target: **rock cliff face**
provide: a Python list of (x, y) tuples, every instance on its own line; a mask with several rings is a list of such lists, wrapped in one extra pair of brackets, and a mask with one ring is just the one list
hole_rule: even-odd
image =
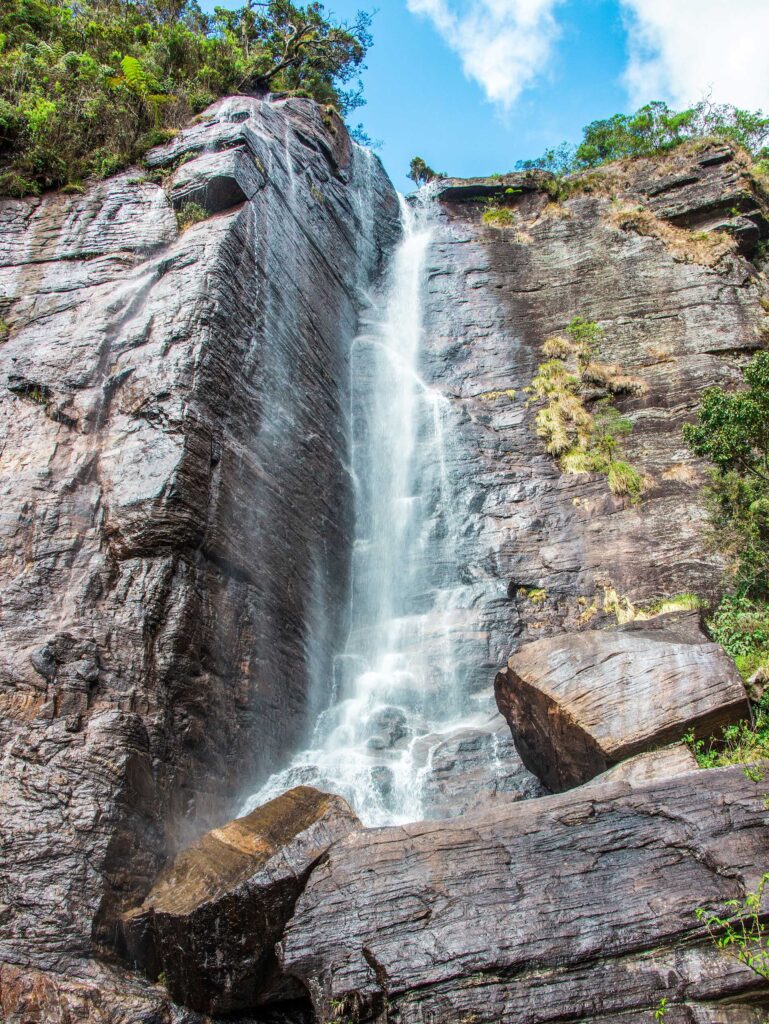
[[(0, 1009), (8, 1021), (196, 1023), (202, 1019), (118, 962), (118, 921), (144, 898), (166, 860), (206, 830), (233, 818), (239, 797), (301, 744), (329, 693), (330, 663), (345, 634), (353, 502), (348, 474), (349, 347), (358, 325), (361, 293), (377, 276), (398, 233), (398, 200), (377, 160), (351, 144), (336, 117), (301, 99), (269, 102), (240, 97), (223, 101), (149, 159), (150, 175), (132, 170), (77, 195), (0, 203), (3, 412), (0, 661)], [(701, 467), (683, 449), (679, 432), (705, 384), (737, 380), (739, 367), (767, 339), (766, 286), (756, 247), (767, 231), (766, 197), (738, 154), (723, 146), (704, 146), (582, 177), (559, 199), (543, 175), (442, 183), (434, 195), (423, 377), (451, 403), (447, 467), (455, 497), (456, 566), (436, 565), (435, 578), (458, 595), (452, 621), (465, 683), (489, 704), (493, 676), (523, 642), (617, 624), (643, 602), (684, 591), (715, 592), (722, 565), (702, 544)], [(695, 928), (692, 907), (742, 896), (762, 872), (768, 835), (761, 792), (739, 769), (699, 774), (678, 754), (559, 796), (512, 802), (543, 791), (521, 767), (500, 719), (446, 738), (432, 766), (433, 802), (440, 812), (467, 811), (459, 820), (353, 832), (311, 874), (280, 946), (286, 991), (306, 993), (291, 1018), (304, 1019), (311, 1001), (321, 1018), (435, 1022), (646, 1021), (657, 998), (671, 998), (670, 1024), (759, 1024), (768, 1006), (748, 971), (721, 960)], [(642, 504), (612, 496), (602, 475), (562, 475), (544, 450), (523, 395), (543, 358), (542, 343), (579, 314), (606, 329), (606, 359), (643, 384), (618, 404), (634, 425), (626, 456), (647, 478)], [(477, 198), (506, 196), (515, 187), (515, 228), (485, 225)], [(491, 788), (483, 770), (488, 748), (510, 767)], [(182, 231), (175, 216), (193, 201), (207, 218)]]
[[(59, 982), (32, 984), (30, 967), (88, 978), (87, 958), (114, 938), (115, 913), (146, 891), (169, 850), (232, 816), (246, 780), (264, 772), (313, 725), (330, 658), (345, 633), (351, 508), (346, 462), (350, 342), (357, 329), (361, 292), (375, 278), (398, 232), (398, 199), (376, 158), (351, 144), (340, 121), (308, 101), (264, 102), (239, 97), (219, 102), (169, 146), (150, 155), (157, 182), (130, 170), (80, 195), (0, 203), (2, 315), (10, 330), (0, 347), (3, 386), (0, 725), (4, 769), (0, 783), (0, 956), (43, 1004)], [(181, 232), (174, 210), (193, 199), (213, 215)], [(5, 972), (1, 986), (7, 1019), (29, 1019), (13, 1009), (15, 981)]]
[[(680, 149), (664, 158), (608, 166), (577, 178), (566, 198), (551, 200), (552, 183), (540, 174), (520, 174), (497, 180), (440, 182), (437, 193), (437, 241), (433, 248), (426, 318), (426, 375), (452, 400), (454, 416), (452, 471), (464, 525), (457, 583), (465, 588), (463, 634), (468, 678), (482, 688), (519, 642), (570, 630), (601, 627), (632, 614), (631, 607), (688, 590), (706, 596), (719, 589), (720, 559), (703, 545), (701, 488), (706, 472), (682, 444), (681, 424), (692, 417), (701, 387), (739, 381), (739, 368), (767, 339), (766, 278), (753, 259), (760, 234), (767, 235), (767, 196), (738, 153), (717, 144)], [(616, 405), (633, 422), (633, 433), (623, 441), (627, 459), (646, 477), (647, 490), (639, 504), (610, 493), (604, 476), (561, 473), (536, 433), (525, 390), (545, 357), (542, 343), (578, 315), (600, 323), (607, 337), (600, 358), (639, 381), (643, 393), (619, 398)], [(483, 198), (512, 203), (517, 222), (511, 228), (483, 223)], [(751, 227), (753, 244), (732, 246), (727, 233), (744, 229), (743, 218)]]

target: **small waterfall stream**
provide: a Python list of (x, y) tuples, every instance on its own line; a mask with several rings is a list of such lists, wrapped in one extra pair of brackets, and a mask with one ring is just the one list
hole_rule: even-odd
[[(345, 650), (337, 656), (330, 704), (319, 717), (309, 747), (295, 756), (288, 767), (272, 775), (245, 804), (245, 812), (297, 784), (308, 784), (343, 794), (367, 826), (401, 823), (426, 817), (425, 790), (430, 784), (433, 754), (447, 735), (461, 736), (490, 719), (472, 700), (456, 667), (455, 637), (461, 633), (463, 587), (457, 584), (458, 513), (447, 466), (447, 443), (450, 439), (449, 400), (420, 376), (425, 291), (435, 205), (426, 189), (411, 204), (401, 200), (403, 233), (392, 259), (389, 276), (381, 295), (373, 302), (353, 346), (351, 364), (352, 435), (351, 468), (355, 492), (355, 535), (352, 566), (351, 627)], [(495, 774), (497, 739), (486, 731), (480, 758)]]

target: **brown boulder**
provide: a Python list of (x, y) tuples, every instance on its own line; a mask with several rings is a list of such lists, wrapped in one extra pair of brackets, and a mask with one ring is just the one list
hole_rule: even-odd
[(175, 1001), (204, 1012), (224, 1012), (256, 1005), (262, 1000), (297, 994), (276, 980), (274, 950), (312, 868), (333, 844), (361, 824), (343, 798), (306, 787), (296, 787), (245, 816), (208, 833), (181, 854), (158, 879), (142, 906), (124, 915), (122, 923), (126, 956), (137, 967), (163, 981)]
[(754, 890), (767, 866), (769, 832), (762, 788), (745, 777), (741, 766), (683, 774), (637, 786), (615, 781), (541, 799), (516, 802), (500, 801), (459, 819), (357, 831), (335, 846), (312, 874), (281, 942), (283, 969), (305, 981), (320, 1020), (396, 1021), (400, 1024), (650, 1024), (662, 997), (668, 1000), (667, 1024), (762, 1024), (769, 1009), (769, 991), (759, 977), (715, 946), (694, 915), (698, 905), (721, 911), (727, 901)]
[(496, 675), (495, 688), (498, 707), (509, 723), (524, 764), (555, 792), (582, 784), (618, 762), (639, 753), (677, 740), (691, 727), (697, 736), (706, 736), (750, 713), (744, 686), (735, 667), (720, 646), (709, 641), (699, 629), (695, 615), (671, 615), (613, 631), (589, 631), (574, 635), (563, 634), (526, 644), (509, 660), (507, 669)]
[(623, 781), (635, 786), (660, 779), (698, 770), (697, 760), (690, 748), (682, 742), (655, 750), (641, 753), (618, 764), (591, 780), (587, 785), (598, 785), (607, 782)]

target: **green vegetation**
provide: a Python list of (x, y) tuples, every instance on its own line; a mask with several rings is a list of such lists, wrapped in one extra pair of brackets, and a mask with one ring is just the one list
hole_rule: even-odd
[(562, 471), (569, 473), (596, 472), (605, 474), (612, 493), (637, 500), (643, 491), (644, 479), (622, 456), (620, 438), (630, 435), (632, 422), (622, 416), (614, 404), (615, 394), (640, 394), (644, 387), (639, 380), (622, 373), (619, 367), (597, 361), (604, 338), (604, 331), (597, 323), (575, 316), (566, 329), (565, 335), (547, 338), (542, 349), (547, 358), (539, 367), (527, 391), (531, 402), (540, 406), (535, 419), (538, 435), (544, 439), (546, 451), (559, 460)]
[(717, 547), (731, 559), (735, 590), (754, 599), (769, 599), (769, 352), (759, 352), (743, 371), (747, 388), (731, 393), (720, 387), (707, 388), (702, 394), (696, 423), (684, 426), (684, 438), (691, 450), (697, 455), (708, 459), (714, 466), (710, 489), (710, 520)]
[(370, 42), (370, 16), (360, 12), (353, 24), (335, 22), (324, 15), (323, 5), (314, 1), (301, 7), (285, 0), (253, 3), (233, 11), (218, 8), (211, 17), (202, 13), (195, 0), (5, 0), (0, 13), (0, 195), (21, 196), (77, 182), (89, 175), (106, 176), (140, 157), (150, 147), (167, 140), (189, 117), (226, 93), (282, 90), (314, 98), (348, 113), (362, 102), (359, 89), (344, 90), (360, 69)]
[(182, 205), (176, 212), (177, 223), (180, 231), (184, 231), (187, 228), (208, 218), (209, 214), (205, 209), (198, 204), (193, 202), (189, 202)]
[(706, 928), (714, 944), (718, 949), (747, 967), (762, 979), (769, 981), (769, 929), (761, 920), (764, 893), (769, 880), (769, 874), (764, 874), (756, 890), (747, 894), (744, 900), (731, 900), (727, 901), (722, 915), (700, 907), (696, 911), (696, 917)]
[(745, 765), (745, 774), (754, 781), (760, 781), (764, 776), (764, 770), (761, 763), (769, 758), (769, 706), (765, 699), (756, 706), (753, 722), (743, 721), (725, 728), (721, 737), (712, 737), (707, 740), (695, 739), (692, 730), (683, 736), (683, 740), (692, 750), (701, 768), (715, 768), (738, 764)]
[(417, 156), (411, 160), (408, 176), (418, 187), (438, 179), (445, 178), (447, 175), (434, 171), (421, 157)]
[(696, 594), (688, 592), (681, 594), (663, 597), (644, 605), (638, 612), (635, 618), (642, 619), (673, 612), (701, 610), (705, 607), (705, 602)]
[(522, 599), (526, 599), (532, 604), (536, 606), (540, 605), (546, 602), (548, 595), (547, 590), (540, 588), (532, 588), (520, 587), (517, 592), (517, 596)]
[(769, 118), (760, 111), (751, 112), (726, 104), (715, 104), (703, 101), (693, 107), (679, 112), (670, 109), (665, 103), (655, 102), (645, 105), (631, 115), (617, 114), (610, 118), (593, 122), (584, 129), (582, 142), (575, 147), (565, 143), (547, 150), (540, 158), (518, 162), (517, 167), (524, 170), (541, 169), (551, 171), (558, 176), (595, 167), (607, 162), (628, 158), (652, 155), (671, 150), (688, 141), (709, 138), (728, 140), (742, 146), (759, 161), (759, 168), (769, 159)]
[(482, 222), (487, 225), (506, 228), (515, 226), (517, 218), (514, 210), (508, 206), (503, 205), (494, 200), (490, 200), (486, 202), (484, 211), (482, 215)]
[(731, 392), (719, 387), (706, 388), (702, 395), (696, 422), (684, 426), (684, 437), (692, 452), (714, 464), (707, 495), (711, 546), (727, 557), (731, 592), (724, 597), (708, 623), (710, 634), (734, 659), (745, 680), (769, 666), (769, 352), (759, 352), (743, 370), (746, 388)]
[(654, 1020), (657, 1022), (664, 1022), (667, 1014), (668, 1005), (668, 1001), (666, 997), (661, 997), (657, 1006), (653, 1014)]

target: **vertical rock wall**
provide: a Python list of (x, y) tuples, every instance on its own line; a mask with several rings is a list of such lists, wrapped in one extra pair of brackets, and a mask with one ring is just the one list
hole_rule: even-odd
[[(230, 817), (247, 782), (299, 742), (329, 681), (329, 660), (346, 627), (351, 498), (346, 462), (349, 403), (349, 344), (356, 331), (361, 289), (375, 277), (398, 231), (398, 200), (377, 159), (352, 145), (337, 117), (306, 101), (263, 102), (239, 96), (214, 105), (169, 146), (150, 154), (151, 174), (130, 170), (79, 195), (0, 203), (2, 317), (10, 329), (0, 344), (1, 377), (0, 666), (0, 962), (62, 972), (111, 940), (114, 911), (146, 888), (168, 848)], [(180, 232), (174, 211), (192, 200), (206, 209), (208, 218)]]
[[(553, 201), (554, 182), (546, 176), (518, 174), (499, 180), (443, 181), (436, 190), (438, 240), (433, 249), (426, 317), (425, 377), (451, 400), (453, 412), (451, 471), (463, 526), (456, 556), (455, 583), (464, 590), (457, 630), (459, 656), (470, 684), (482, 689), (520, 641), (617, 622), (615, 611), (688, 591), (714, 596), (721, 585), (723, 562), (705, 543), (702, 492), (707, 467), (692, 458), (682, 441), (681, 425), (692, 418), (703, 386), (740, 382), (740, 368), (769, 338), (767, 285), (757, 241), (768, 232), (766, 194), (739, 152), (714, 144), (681, 148), (664, 158), (608, 166), (572, 184), (569, 196)], [(626, 459), (645, 477), (647, 489), (639, 503), (613, 496), (601, 474), (562, 474), (536, 431), (535, 413), (526, 391), (545, 356), (541, 347), (549, 335), (561, 333), (575, 315), (599, 322), (607, 336), (600, 358), (643, 383), (643, 395), (618, 397), (617, 406), (633, 423), (632, 435), (622, 440)], [(512, 205), (515, 225), (501, 228), (482, 222), (486, 199)], [(735, 246), (718, 242), (735, 236)]]

